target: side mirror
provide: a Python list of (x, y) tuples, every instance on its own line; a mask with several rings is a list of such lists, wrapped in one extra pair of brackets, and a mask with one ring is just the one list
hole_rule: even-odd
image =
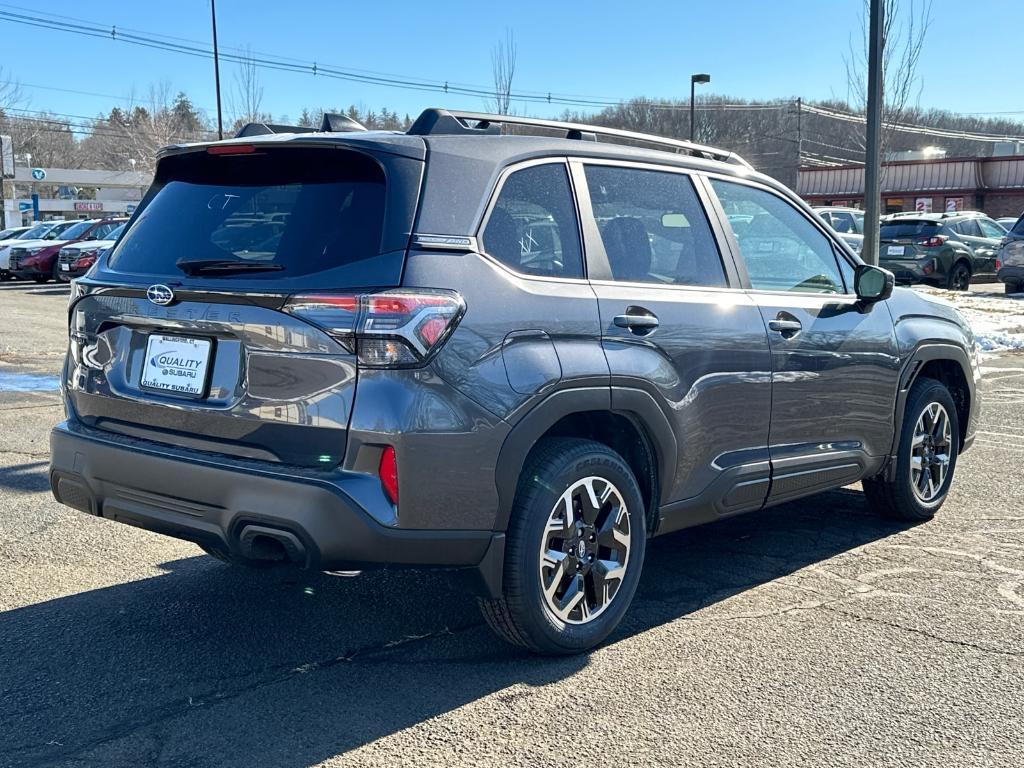
[(886, 300), (891, 296), (895, 283), (894, 273), (876, 266), (863, 264), (856, 267), (854, 282), (855, 295), (863, 302), (870, 303)]

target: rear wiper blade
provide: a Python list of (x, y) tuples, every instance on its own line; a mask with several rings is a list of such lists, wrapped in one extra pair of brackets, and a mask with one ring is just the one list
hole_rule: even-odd
[(264, 271), (280, 271), (286, 268), (282, 265), (278, 264), (226, 259), (208, 259), (192, 260), (180, 259), (175, 263), (176, 267), (190, 276), (213, 273), (224, 274)]

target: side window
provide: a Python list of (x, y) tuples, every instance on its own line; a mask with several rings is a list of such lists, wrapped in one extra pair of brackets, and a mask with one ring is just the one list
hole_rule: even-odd
[(1006, 231), (996, 223), (988, 219), (978, 219), (978, 225), (980, 228), (984, 237), (991, 238), (1001, 238), (1005, 236)]
[(855, 232), (859, 234), (864, 234), (864, 222), (865, 218), (864, 214), (857, 213), (853, 215), (855, 222)]
[(842, 233), (852, 233), (856, 231), (852, 215), (847, 212), (833, 212), (832, 217), (832, 224), (834, 231)]
[(593, 209), (614, 280), (685, 286), (724, 287), (727, 283), (722, 261), (706, 217), (690, 178), (684, 174), (609, 166), (587, 165), (585, 171)]
[(964, 219), (957, 224), (956, 228), (959, 233), (966, 236), (981, 237), (981, 231), (975, 219)]
[(843, 293), (845, 289), (831, 242), (798, 210), (782, 198), (770, 192), (745, 185), (714, 179), (712, 183), (730, 222), (753, 288), (763, 290), (821, 293)]
[(513, 173), (505, 180), (482, 234), (483, 249), (490, 255), (516, 271), (528, 274), (552, 277), (579, 278), (583, 276), (581, 247), (576, 213), (566, 167), (561, 162), (528, 167)]

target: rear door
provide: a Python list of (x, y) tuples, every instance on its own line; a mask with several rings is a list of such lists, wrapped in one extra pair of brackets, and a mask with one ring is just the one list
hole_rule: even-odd
[(1007, 235), (1006, 230), (994, 221), (987, 218), (978, 218), (977, 223), (984, 242), (975, 247), (975, 254), (979, 262), (979, 273), (987, 277), (995, 275), (999, 249), (1003, 239)]
[(994, 273), (994, 267), (996, 251), (988, 239), (984, 237), (977, 218), (968, 218), (952, 224), (951, 228), (957, 233), (957, 239), (969, 248), (973, 255), (972, 274), (982, 276)]
[[(240, 154), (214, 154), (201, 150), (162, 160), (153, 186), (126, 232), (81, 286), (87, 293), (72, 306), (67, 385), (71, 404), (82, 421), (92, 427), (183, 447), (306, 466), (331, 466), (342, 460), (357, 377), (356, 359), (350, 343), (330, 329), (350, 321), (353, 308), (343, 294), (358, 288), (398, 286), (413, 212), (409, 204), (397, 238), (390, 234), (384, 220), (402, 212), (404, 196), (390, 186), (402, 184), (402, 167), (385, 170), (373, 156), (332, 146), (261, 149), (258, 145)], [(309, 322), (288, 296), (325, 291), (340, 294), (334, 315)], [(420, 163), (413, 163), (410, 176), (418, 183)]]
[(773, 470), (769, 504), (858, 480), (868, 469), (876, 468), (891, 448), (899, 359), (892, 319), (884, 303), (861, 306), (853, 293), (851, 265), (838, 254), (835, 244), (815, 221), (775, 191), (759, 184), (716, 178), (710, 181), (730, 225), (730, 237), (743, 277), (767, 327), (772, 361), (772, 397), (769, 448)]
[(770, 406), (770, 358), (764, 325), (753, 301), (740, 289), (735, 270), (716, 245), (715, 228), (706, 214), (703, 179), (675, 169), (591, 161), (574, 163), (574, 177), (581, 200), (589, 276), (598, 298), (605, 352), (611, 373), (613, 407), (625, 403), (630, 391), (648, 392), (667, 417), (679, 448), (671, 489), (665, 495), (661, 531), (720, 516), (761, 507), (767, 494), (769, 471), (767, 447)]

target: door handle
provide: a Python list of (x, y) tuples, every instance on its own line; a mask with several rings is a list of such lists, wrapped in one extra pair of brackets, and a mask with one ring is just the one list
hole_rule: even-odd
[(629, 307), (626, 314), (617, 315), (613, 318), (613, 322), (616, 327), (625, 328), (630, 330), (635, 333), (644, 333), (649, 332), (658, 327), (659, 321), (657, 317), (652, 313), (644, 311), (634, 307)]
[(785, 319), (780, 317), (769, 321), (768, 326), (770, 330), (778, 332), (787, 338), (794, 335), (802, 330), (802, 324), (799, 320), (793, 319)]

